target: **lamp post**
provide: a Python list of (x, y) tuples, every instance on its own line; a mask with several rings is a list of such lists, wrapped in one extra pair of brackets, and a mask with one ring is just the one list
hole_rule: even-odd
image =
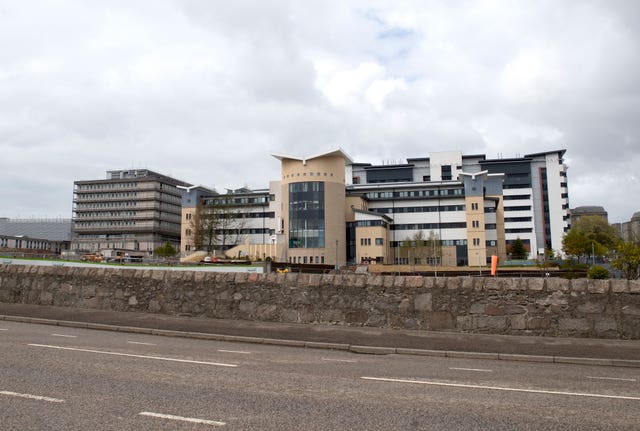
[(476, 252), (477, 259), (479, 271), (479, 275), (482, 276), (482, 273), (480, 261), (479, 252)]
[(336, 247), (335, 252), (336, 252), (335, 259), (335, 269), (337, 272), (339, 268), (338, 261), (338, 248), (339, 242), (337, 239), (335, 242)]

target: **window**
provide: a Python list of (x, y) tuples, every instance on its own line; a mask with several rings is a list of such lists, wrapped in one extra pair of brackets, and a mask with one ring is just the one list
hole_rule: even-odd
[(380, 246), (381, 246), (385, 243), (384, 242), (383, 238), (376, 238), (375, 241), (375, 245)]
[(478, 203), (472, 203), (471, 206), (471, 210), (478, 210), (479, 206)]
[(423, 176), (423, 180), (424, 182), (428, 182), (431, 181), (431, 176), (429, 175), (425, 175), (427, 176)]
[(473, 220), (472, 223), (472, 227), (475, 228), (479, 228), (479, 221), (477, 220)]
[(323, 248), (325, 244), (324, 196), (324, 182), (302, 182), (289, 184), (289, 248)]
[(191, 236), (192, 232), (192, 230), (190, 229), (186, 229), (185, 234), (187, 236)]
[(354, 176), (353, 179), (353, 184), (360, 184), (360, 177), (358, 176)]
[(192, 219), (192, 215), (191, 213), (187, 213), (185, 216), (186, 220), (190, 220)]

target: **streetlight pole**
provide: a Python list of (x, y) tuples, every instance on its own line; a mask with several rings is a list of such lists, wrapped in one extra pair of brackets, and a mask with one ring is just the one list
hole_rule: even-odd
[(339, 242), (337, 239), (335, 242), (336, 247), (335, 252), (335, 269), (337, 272), (339, 268), (338, 261), (338, 248)]
[(595, 265), (595, 246), (593, 240), (592, 243), (592, 264)]

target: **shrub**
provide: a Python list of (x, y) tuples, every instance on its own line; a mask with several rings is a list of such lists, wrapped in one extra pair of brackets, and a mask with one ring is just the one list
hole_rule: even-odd
[(587, 273), (587, 278), (592, 279), (608, 279), (609, 277), (609, 271), (605, 268), (601, 266), (595, 265), (591, 267)]

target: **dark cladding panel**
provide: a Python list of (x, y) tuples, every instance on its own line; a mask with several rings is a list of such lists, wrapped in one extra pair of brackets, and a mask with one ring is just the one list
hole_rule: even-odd
[(394, 167), (396, 168), (373, 169), (366, 169), (367, 183), (375, 183), (398, 182), (409, 182), (413, 181), (413, 167)]
[(532, 186), (531, 181), (531, 171), (530, 160), (509, 162), (501, 160), (481, 161), (482, 168), (489, 171), (489, 173), (504, 173), (504, 188), (509, 188), (513, 186), (524, 188), (529, 188)]

